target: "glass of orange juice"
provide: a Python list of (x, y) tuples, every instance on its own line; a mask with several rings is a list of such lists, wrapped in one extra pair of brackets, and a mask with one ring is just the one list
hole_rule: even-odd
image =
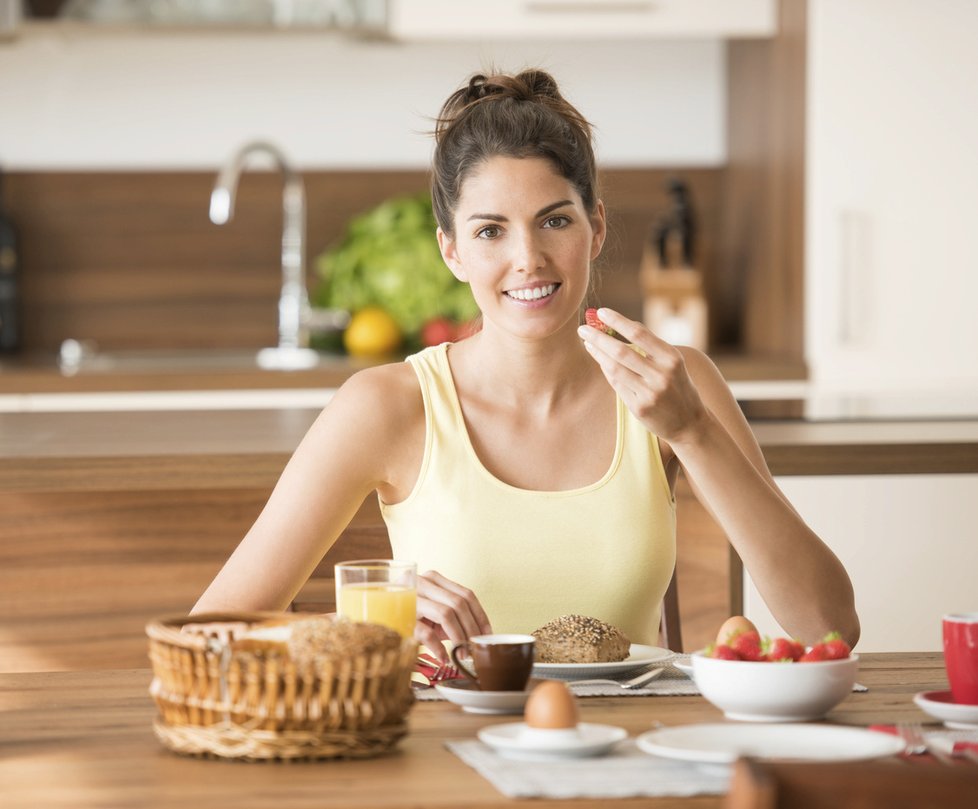
[(336, 564), (335, 569), (337, 615), (353, 620), (381, 624), (395, 630), (405, 639), (413, 636), (416, 619), (417, 587), (417, 568), (414, 562), (394, 560), (357, 560)]

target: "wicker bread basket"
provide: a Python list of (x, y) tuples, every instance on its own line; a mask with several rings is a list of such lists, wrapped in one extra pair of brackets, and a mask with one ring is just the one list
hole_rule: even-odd
[(406, 716), (413, 702), (410, 679), (417, 652), (417, 642), (403, 639), (399, 647), (369, 654), (357, 654), (334, 661), (293, 661), (286, 648), (279, 651), (272, 646), (258, 652), (237, 640), (257, 623), (309, 620), (310, 614), (270, 613), (208, 614), (156, 619), (146, 626), (154, 678), (149, 691), (160, 711), (153, 730), (164, 745), (177, 753), (249, 760), (312, 758), (365, 758), (390, 750), (407, 732)]

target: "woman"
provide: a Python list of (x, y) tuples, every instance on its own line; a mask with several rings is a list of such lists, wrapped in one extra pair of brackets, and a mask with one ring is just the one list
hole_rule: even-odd
[(675, 481), (682, 467), (696, 495), (727, 534), (775, 616), (789, 632), (810, 641), (835, 628), (852, 644), (859, 634), (850, 581), (838, 560), (801, 519), (775, 485), (752, 433), (717, 369), (700, 351), (666, 344), (644, 327), (610, 310), (600, 310), (601, 319), (641, 351), (580, 322), (592, 272), (606, 235), (605, 209), (598, 195), (590, 127), (546, 72), (531, 70), (516, 75), (476, 76), (447, 100), (437, 121), (432, 190), (441, 254), (455, 276), (469, 285), (482, 313), (482, 329), (466, 340), (425, 350), (406, 362), (361, 370), (339, 389), (293, 455), (263, 512), (194, 609), (284, 609), (367, 497), (376, 491), (396, 558), (415, 559), (423, 573), (419, 578), (417, 639), (432, 649), (488, 631), (527, 632), (566, 612), (592, 615), (622, 628), (635, 643), (656, 643), (660, 603), (675, 565)]

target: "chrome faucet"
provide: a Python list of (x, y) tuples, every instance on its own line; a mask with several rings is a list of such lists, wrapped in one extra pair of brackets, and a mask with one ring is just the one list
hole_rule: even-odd
[(233, 216), (237, 185), (248, 156), (256, 152), (266, 153), (273, 158), (284, 179), (283, 199), (282, 284), (278, 305), (278, 344), (276, 348), (266, 348), (258, 352), (257, 361), (262, 368), (293, 369), (310, 367), (318, 363), (318, 354), (308, 347), (309, 340), (308, 329), (309, 304), (305, 273), (305, 248), (306, 206), (304, 185), (301, 177), (291, 166), (282, 151), (269, 142), (254, 141), (246, 144), (237, 151), (219, 173), (210, 198), (210, 220), (219, 225), (227, 223)]

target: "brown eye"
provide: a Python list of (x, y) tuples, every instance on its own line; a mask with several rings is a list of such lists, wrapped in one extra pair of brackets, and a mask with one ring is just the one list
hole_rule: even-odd
[(565, 226), (570, 222), (569, 218), (563, 215), (548, 217), (544, 224), (547, 228), (560, 228)]
[(477, 232), (477, 236), (481, 238), (492, 239), (496, 238), (499, 234), (499, 227), (495, 225), (490, 225), (481, 229)]

